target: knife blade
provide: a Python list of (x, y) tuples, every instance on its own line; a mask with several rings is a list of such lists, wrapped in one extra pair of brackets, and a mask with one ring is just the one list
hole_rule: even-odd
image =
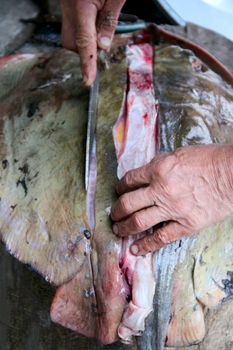
[(96, 129), (97, 110), (98, 104), (99, 82), (99, 71), (97, 70), (96, 78), (90, 89), (89, 105), (88, 110), (88, 120), (87, 129), (86, 148), (85, 169), (85, 189), (87, 192), (88, 188), (90, 171), (90, 166), (92, 150), (95, 135)]

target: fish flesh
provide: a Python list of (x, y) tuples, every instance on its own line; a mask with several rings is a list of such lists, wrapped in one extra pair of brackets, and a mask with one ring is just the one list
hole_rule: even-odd
[[(112, 234), (108, 209), (116, 199), (115, 186), (118, 178), (128, 170), (146, 163), (159, 152), (158, 111), (158, 97), (160, 112), (160, 151), (171, 151), (181, 145), (217, 142), (232, 143), (232, 88), (198, 59), (191, 51), (172, 45), (164, 44), (154, 47), (144, 34), (132, 39), (124, 36), (117, 39), (113, 48), (105, 59), (101, 70), (96, 143), (97, 160), (93, 157), (92, 164), (90, 193), (86, 196), (84, 188), (84, 161), (88, 98), (88, 91), (82, 84), (78, 56), (64, 49), (51, 54), (11, 57), (0, 62), (1, 159), (2, 163), (1, 176), (0, 226), (1, 236), (10, 252), (22, 261), (30, 264), (50, 282), (59, 286), (51, 307), (51, 316), (54, 321), (89, 337), (94, 337), (105, 344), (113, 342), (119, 337), (128, 344), (134, 335), (141, 335), (145, 327), (144, 322), (147, 317), (146, 329), (142, 337), (138, 338), (138, 349), (163, 349), (165, 341), (168, 346), (177, 346), (196, 343), (204, 337), (204, 326), (203, 305), (210, 307), (231, 296), (231, 281), (226, 261), (230, 260), (229, 240), (232, 236), (231, 222), (225, 222), (207, 230), (201, 235), (175, 243), (153, 255), (135, 258), (128, 252), (132, 238), (123, 241)], [(220, 254), (214, 265), (210, 258), (219, 246), (226, 252), (224, 259)], [(208, 268), (203, 272), (200, 256), (208, 261)], [(208, 240), (213, 243), (214, 248), (203, 248)], [(213, 303), (207, 300), (211, 290)], [(195, 269), (192, 262), (191, 255), (195, 256)], [(215, 264), (221, 267), (216, 274)], [(225, 275), (225, 285), (220, 281)]]

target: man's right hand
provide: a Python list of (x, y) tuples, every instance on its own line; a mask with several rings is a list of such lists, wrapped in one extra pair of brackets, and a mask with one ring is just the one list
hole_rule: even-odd
[(91, 85), (95, 79), (96, 73), (97, 47), (106, 50), (110, 48), (111, 43), (117, 23), (120, 12), (125, 0), (61, 0), (62, 12), (62, 40), (64, 48), (79, 52), (84, 83), (87, 85)]
[[(121, 180), (118, 187), (118, 191), (121, 196), (113, 206), (111, 214), (112, 218), (116, 222), (113, 227), (114, 233), (122, 237), (141, 232), (154, 228), (154, 232), (135, 242), (131, 250), (132, 254), (142, 255), (159, 249), (169, 243), (179, 239), (183, 236), (192, 234), (208, 226), (218, 222), (233, 214), (233, 145), (205, 145), (182, 147), (171, 153), (158, 155), (148, 164), (140, 168), (129, 171)], [(164, 226), (156, 227), (160, 223), (166, 223)]]

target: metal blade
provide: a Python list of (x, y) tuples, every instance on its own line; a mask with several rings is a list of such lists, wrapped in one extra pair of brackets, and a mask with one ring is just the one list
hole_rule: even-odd
[(97, 69), (97, 71), (96, 78), (90, 90), (89, 106), (88, 113), (88, 118), (87, 133), (86, 144), (85, 175), (85, 189), (87, 192), (88, 188), (90, 167), (91, 156), (93, 144), (96, 128), (97, 108), (98, 104), (99, 80), (99, 73)]

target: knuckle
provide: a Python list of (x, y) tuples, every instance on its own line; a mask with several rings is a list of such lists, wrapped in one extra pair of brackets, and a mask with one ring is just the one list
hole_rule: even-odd
[(125, 212), (128, 212), (130, 209), (130, 204), (127, 194), (126, 195), (122, 195), (120, 199), (119, 198), (120, 204), (121, 209)]
[(80, 5), (84, 6), (88, 8), (95, 7), (97, 11), (100, 11), (103, 7), (105, 3), (106, 0), (76, 0), (78, 4), (79, 5)]
[(138, 230), (143, 230), (144, 226), (145, 226), (144, 223), (144, 222), (140, 214), (138, 213), (137, 213), (133, 215), (132, 220), (133, 227)]
[(182, 160), (185, 156), (186, 149), (184, 147), (180, 147), (178, 148), (174, 151), (174, 155), (177, 159)]
[[(89, 0), (89, 2), (92, 2), (90, 3), (96, 7), (98, 11), (104, 6), (105, 2), (105, 0), (91, 0), (91, 1)], [(85, 1), (87, 0), (83, 0)]]
[(130, 171), (128, 171), (125, 176), (124, 178), (124, 182), (126, 185), (130, 185), (131, 184), (133, 179), (132, 172)]
[(112, 10), (106, 10), (102, 12), (98, 22), (98, 30), (100, 31), (101, 29), (114, 30), (118, 23), (118, 18), (115, 13), (114, 14)]
[(174, 153), (172, 153), (163, 158), (163, 160), (157, 164), (157, 168), (156, 171), (158, 176), (162, 177), (166, 176), (166, 175), (172, 168), (175, 164), (177, 160), (177, 158)]
[(164, 230), (162, 231), (157, 231), (156, 235), (153, 235), (154, 239), (159, 246), (163, 246), (169, 243), (170, 243), (170, 241), (168, 237), (168, 236)]
[(105, 29), (109, 31), (111, 31), (115, 29), (117, 25), (118, 21), (116, 18), (105, 18), (99, 23), (98, 30), (99, 31)]
[(77, 32), (76, 35), (75, 44), (76, 42), (76, 47), (80, 50), (90, 48), (90, 45), (96, 41), (96, 36), (88, 33), (83, 33)]

